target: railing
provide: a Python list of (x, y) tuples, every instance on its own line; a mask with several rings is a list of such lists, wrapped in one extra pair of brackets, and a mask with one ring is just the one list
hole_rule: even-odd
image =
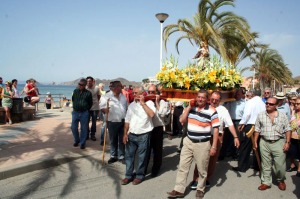
[[(51, 92), (52, 99), (53, 97), (53, 102), (56, 102), (58, 99), (59, 107), (60, 109), (63, 105), (62, 103), (64, 102), (62, 101), (66, 99), (63, 94), (52, 94)], [(40, 93), (39, 96), (40, 96), (40, 100), (39, 103), (36, 104), (36, 110), (38, 110), (38, 104), (40, 103), (44, 103), (45, 99), (47, 96), (47, 94), (44, 94)]]

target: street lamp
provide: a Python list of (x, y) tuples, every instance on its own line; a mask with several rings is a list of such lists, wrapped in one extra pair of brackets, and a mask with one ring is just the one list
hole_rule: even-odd
[(169, 15), (165, 13), (159, 13), (155, 15), (156, 17), (159, 21), (161, 25), (161, 32), (160, 47), (160, 70), (162, 67), (162, 53), (163, 37), (163, 24), (166, 19), (167, 19)]

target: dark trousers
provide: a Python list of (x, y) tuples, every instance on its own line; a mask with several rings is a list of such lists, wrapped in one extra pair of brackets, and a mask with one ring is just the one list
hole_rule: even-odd
[(173, 135), (176, 136), (179, 134), (182, 134), (182, 126), (179, 120), (179, 118), (183, 111), (183, 107), (182, 106), (178, 106), (174, 108), (173, 117), (173, 121), (172, 125), (173, 129)]
[[(245, 125), (244, 129), (239, 134), (240, 144), (238, 160), (238, 167), (239, 171), (244, 172), (245, 172), (249, 169), (250, 165), (250, 155), (252, 148), (253, 150), (252, 141), (250, 137), (249, 139), (246, 135), (247, 131), (248, 133), (252, 126), (252, 124), (247, 124), (249, 125)], [(253, 167), (256, 168), (258, 167), (257, 162), (255, 155), (253, 155)], [(253, 154), (255, 154), (254, 151)]]
[(89, 138), (89, 134), (94, 137), (96, 132), (96, 127), (97, 115), (99, 114), (99, 110), (90, 110), (89, 113), (89, 117), (91, 120), (91, 127), (90, 129), (88, 125), (88, 131), (87, 138)]
[[(237, 150), (235, 146), (234, 145), (234, 139), (228, 127), (227, 126), (224, 130), (223, 141), (221, 149), (219, 156), (219, 158), (226, 158), (224, 157), (229, 156), (236, 157), (237, 153)], [(237, 135), (239, 135), (238, 128), (238, 123), (233, 121), (235, 129), (237, 133)]]
[(150, 147), (147, 156), (147, 163), (145, 171), (146, 173), (147, 169), (151, 155), (152, 150), (153, 152), (153, 159), (152, 174), (156, 175), (159, 171), (161, 167), (162, 163), (163, 145), (163, 126), (159, 126), (157, 127), (153, 127), (155, 128), (151, 131), (150, 138)]

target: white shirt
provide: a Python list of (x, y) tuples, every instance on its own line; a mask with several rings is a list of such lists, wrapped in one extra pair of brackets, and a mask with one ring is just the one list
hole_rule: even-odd
[(115, 97), (113, 92), (109, 92), (100, 98), (100, 109), (104, 109), (107, 108), (107, 100), (110, 99), (109, 102), (109, 108), (108, 121), (113, 122), (120, 122), (125, 118), (128, 105), (126, 98), (121, 92), (119, 95), (119, 99), (116, 97)]
[(233, 124), (232, 120), (228, 111), (224, 106), (220, 105), (216, 108), (218, 115), (220, 123), (219, 132), (219, 133), (223, 133), (223, 132), (224, 124), (226, 128), (227, 127), (234, 125)]
[(166, 115), (170, 113), (169, 104), (169, 103), (163, 100), (160, 100), (159, 105), (160, 106), (159, 110), (157, 110), (155, 115), (152, 119), (154, 126), (155, 127), (162, 126), (164, 125), (163, 120), (163, 119)]
[(92, 88), (90, 88), (86, 87), (86, 89), (90, 91), (92, 95), (93, 102), (92, 106), (90, 110), (100, 110), (98, 97), (99, 95), (99, 88), (100, 87), (96, 86)]
[(266, 110), (265, 108), (265, 104), (260, 97), (256, 96), (246, 102), (245, 106), (244, 113), (241, 120), (239, 124), (245, 124), (243, 125), (251, 124), (255, 124), (257, 117), (259, 113)]
[[(148, 116), (144, 109), (139, 102), (137, 102), (133, 101), (129, 106), (126, 115), (125, 119), (125, 123), (129, 123), (129, 129), (128, 133), (139, 134), (141, 134), (149, 132), (153, 130), (154, 126), (152, 120), (152, 118)], [(157, 114), (156, 113), (156, 109), (154, 103), (150, 100), (146, 102), (146, 105)]]

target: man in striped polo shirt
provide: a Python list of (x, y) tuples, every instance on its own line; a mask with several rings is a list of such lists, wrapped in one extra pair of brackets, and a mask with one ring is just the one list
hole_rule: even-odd
[[(194, 100), (191, 100), (189, 106), (184, 109), (183, 113), (180, 117), (180, 122), (184, 123), (188, 122), (187, 129), (188, 129), (187, 136), (183, 141), (183, 147), (181, 151), (180, 158), (179, 168), (177, 174), (175, 187), (172, 191), (167, 193), (169, 198), (175, 198), (184, 197), (188, 172), (190, 167), (192, 163), (192, 158), (194, 158), (195, 162), (198, 166), (199, 177), (196, 195), (196, 198), (204, 198), (205, 182), (206, 182), (208, 165), (210, 156), (215, 156), (217, 149), (217, 142), (219, 130), (219, 124), (220, 126), (218, 115), (216, 109), (212, 107), (207, 104), (208, 98), (208, 94), (206, 90), (200, 90), (197, 95), (196, 104)], [(213, 132), (213, 140), (212, 145), (209, 141), (211, 137), (211, 132)]]

